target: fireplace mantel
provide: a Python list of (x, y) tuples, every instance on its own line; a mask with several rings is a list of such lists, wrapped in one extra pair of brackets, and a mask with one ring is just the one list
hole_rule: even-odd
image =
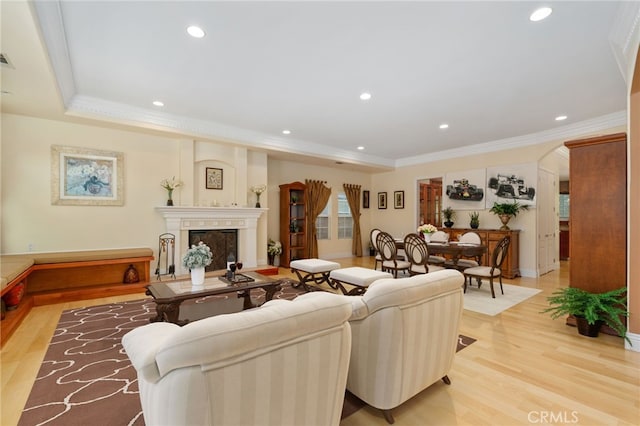
[(237, 207), (205, 207), (163, 206), (154, 209), (162, 215), (166, 223), (166, 231), (175, 235), (176, 251), (177, 256), (176, 263), (176, 268), (179, 273), (185, 274), (189, 272), (182, 267), (181, 259), (187, 248), (187, 243), (182, 243), (189, 240), (187, 236), (189, 230), (232, 229), (238, 230), (238, 254), (246, 267), (256, 267), (258, 258), (257, 247), (257, 222), (260, 216), (269, 209), (263, 208)]

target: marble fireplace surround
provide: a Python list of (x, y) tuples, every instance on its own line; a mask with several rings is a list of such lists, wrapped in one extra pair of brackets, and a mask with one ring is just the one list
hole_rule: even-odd
[(257, 245), (257, 222), (261, 215), (269, 209), (263, 208), (231, 207), (198, 207), (162, 206), (154, 209), (165, 218), (166, 232), (175, 234), (176, 252), (176, 274), (187, 274), (188, 270), (182, 267), (182, 257), (186, 249), (189, 230), (203, 230), (234, 229), (238, 230), (238, 255), (243, 261), (245, 267), (256, 267), (258, 258)]

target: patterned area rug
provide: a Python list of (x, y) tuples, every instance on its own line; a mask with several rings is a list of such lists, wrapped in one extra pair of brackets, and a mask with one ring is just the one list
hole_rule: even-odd
[[(51, 425), (120, 425), (143, 426), (144, 422), (139, 399), (136, 374), (121, 344), (121, 337), (132, 329), (147, 324), (150, 317), (155, 315), (155, 305), (151, 299), (147, 299), (75, 309), (63, 312), (19, 422), (18, 426)], [(364, 406), (364, 402), (347, 392), (342, 417), (346, 417)], [(293, 299), (303, 291), (291, 287), (289, 280), (273, 298)], [(472, 343), (474, 339), (460, 336), (458, 350)], [(261, 303), (264, 299), (264, 292), (256, 292), (256, 302)], [(215, 297), (228, 300), (229, 295)], [(202, 303), (208, 301), (202, 299), (197, 302)]]

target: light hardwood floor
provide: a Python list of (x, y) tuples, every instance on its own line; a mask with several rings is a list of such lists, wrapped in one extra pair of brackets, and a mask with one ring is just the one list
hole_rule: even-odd
[[(563, 263), (562, 268), (536, 279), (522, 278), (504, 281), (507, 283), (543, 289), (536, 296), (494, 317), (464, 310), (461, 333), (477, 339), (475, 343), (458, 353), (449, 376), (453, 383), (449, 386), (438, 382), (393, 411), (397, 425), (522, 425), (529, 424), (640, 425), (640, 352), (625, 351), (622, 338), (602, 334), (596, 339), (579, 336), (574, 328), (539, 312), (547, 306), (546, 298), (555, 288), (568, 285), (568, 267)], [(16, 425), (61, 312), (70, 308), (143, 298), (143, 294), (124, 296), (38, 307), (34, 309), (1, 351), (1, 426)], [(387, 425), (378, 410), (365, 407), (341, 422), (341, 426), (370, 425)], [(372, 267), (372, 257), (337, 259), (344, 266), (359, 266)], [(289, 271), (281, 268), (282, 276), (292, 276)]]

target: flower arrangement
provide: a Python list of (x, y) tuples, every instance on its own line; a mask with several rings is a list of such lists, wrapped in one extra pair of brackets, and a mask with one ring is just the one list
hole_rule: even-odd
[(269, 239), (268, 244), (268, 249), (267, 247), (268, 254), (273, 256), (282, 254), (282, 246), (280, 241), (275, 241), (271, 239)]
[(433, 233), (437, 231), (437, 229), (434, 225), (430, 224), (423, 224), (418, 227), (417, 230), (420, 233), (429, 233), (429, 234)]
[(261, 194), (265, 191), (267, 187), (263, 184), (264, 185), (256, 185), (251, 187), (250, 189), (251, 191), (259, 196)]
[(170, 179), (163, 179), (160, 183), (162, 187), (171, 192), (172, 191), (183, 184), (182, 183), (181, 181), (175, 179), (175, 176)]
[(190, 249), (188, 249), (183, 259), (183, 266), (190, 269), (205, 267), (211, 264), (212, 260), (212, 254), (210, 248), (201, 241), (196, 245), (192, 245)]

